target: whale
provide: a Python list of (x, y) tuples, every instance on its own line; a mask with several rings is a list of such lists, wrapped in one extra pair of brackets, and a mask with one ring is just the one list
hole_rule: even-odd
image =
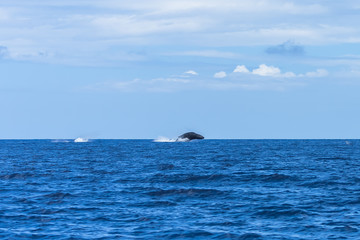
[(185, 133), (179, 136), (176, 141), (183, 141), (200, 140), (205, 138), (201, 135), (194, 132), (189, 132)]

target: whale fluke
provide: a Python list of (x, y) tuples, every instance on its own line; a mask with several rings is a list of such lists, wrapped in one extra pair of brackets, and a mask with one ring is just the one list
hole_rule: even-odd
[(201, 140), (199, 139), (203, 139), (205, 138), (201, 135), (194, 132), (187, 132), (189, 133), (185, 133), (179, 136), (176, 141), (190, 141), (196, 139)]

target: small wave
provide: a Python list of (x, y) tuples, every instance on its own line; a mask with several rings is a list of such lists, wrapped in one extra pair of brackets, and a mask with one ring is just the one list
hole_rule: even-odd
[(350, 160), (352, 159), (348, 157), (344, 157), (338, 156), (340, 157), (335, 156), (333, 157), (319, 157), (314, 160), (318, 160), (326, 161), (337, 160)]
[(73, 141), (77, 143), (84, 142), (88, 142), (89, 140), (85, 138), (79, 138), (81, 137), (77, 138)]
[(151, 201), (149, 202), (144, 202), (132, 204), (132, 206), (141, 207), (151, 207), (149, 208), (158, 207), (162, 207), (177, 206), (177, 204), (176, 202), (166, 201)]
[(176, 139), (171, 139), (164, 137), (160, 137), (152, 141), (155, 142), (176, 142)]
[(34, 209), (32, 212), (31, 210), (31, 214), (50, 215), (61, 213), (65, 213), (67, 212), (63, 209), (43, 209), (39, 208), (41, 209)]
[(30, 177), (34, 176), (33, 174), (27, 173), (12, 173), (14, 174), (0, 175), (0, 179), (3, 180), (13, 180), (11, 179), (18, 180), (22, 180), (27, 178)]
[(252, 240), (259, 239), (257, 240), (263, 239), (262, 235), (255, 233), (244, 233), (246, 234), (242, 234), (241, 237), (240, 235), (238, 239), (243, 240)]
[(350, 185), (350, 183), (338, 181), (330, 180), (324, 179), (326, 180), (319, 180), (308, 182), (307, 182), (300, 184), (300, 186), (304, 186), (314, 188), (334, 186)]
[(213, 174), (205, 175), (185, 174), (176, 174), (174, 175), (160, 175), (156, 176), (165, 179), (169, 182), (177, 183), (194, 182), (199, 182), (203, 181), (207, 182), (212, 181), (219, 181), (228, 177), (228, 176), (221, 174)]
[(357, 232), (359, 231), (356, 227), (348, 225), (344, 225), (344, 226), (335, 227), (333, 228), (335, 231), (346, 232)]
[(290, 210), (265, 210), (257, 212), (255, 215), (271, 218), (286, 217), (305, 216), (309, 215), (305, 211), (297, 209), (292, 209)]
[(176, 167), (172, 164), (160, 164), (159, 166), (158, 164), (158, 169), (161, 170), (171, 170), (175, 168)]
[(212, 189), (196, 189), (190, 188), (192, 189), (177, 189), (163, 190), (161, 189), (157, 191), (148, 192), (148, 195), (155, 196), (163, 196), (180, 195), (206, 197), (223, 194), (223, 192), (218, 190)]
[(175, 229), (176, 233), (164, 232), (162, 236), (159, 237), (162, 239), (198, 239), (196, 238), (205, 239), (210, 239), (214, 234), (210, 232), (202, 230), (190, 230), (188, 231), (184, 230), (180, 229), (182, 230), (176, 230)]
[(43, 197), (55, 199), (64, 199), (66, 197), (71, 197), (72, 195), (68, 193), (56, 192), (55, 193), (51, 193), (49, 194), (43, 195)]
[(276, 206), (260, 207), (258, 208), (256, 213), (254, 213), (254, 215), (266, 217), (270, 218), (289, 217), (298, 217), (305, 216), (309, 215), (309, 213), (294, 206), (290, 204), (283, 204), (280, 206)]
[(264, 181), (269, 182), (283, 181), (290, 180), (296, 180), (296, 178), (295, 177), (283, 174), (282, 174), (274, 173), (276, 174), (264, 175), (262, 176)]

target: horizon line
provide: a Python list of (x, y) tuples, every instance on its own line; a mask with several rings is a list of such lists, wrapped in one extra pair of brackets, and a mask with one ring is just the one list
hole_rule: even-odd
[[(360, 138), (204, 138), (206, 139), (201, 139), (204, 140), (360, 140)], [(0, 138), (0, 141), (5, 140), (74, 140), (78, 138)], [(92, 140), (155, 140), (158, 138), (85, 138), (83, 139)]]

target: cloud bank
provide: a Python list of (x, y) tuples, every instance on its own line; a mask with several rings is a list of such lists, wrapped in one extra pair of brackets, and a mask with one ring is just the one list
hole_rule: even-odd
[(288, 72), (282, 73), (282, 72), (279, 67), (270, 66), (265, 64), (261, 64), (256, 68), (251, 71), (244, 65), (238, 65), (233, 71), (233, 73), (235, 73), (255, 75), (263, 77), (270, 77), (285, 78), (306, 77), (313, 78), (320, 77), (324, 77), (328, 75), (328, 71), (324, 69), (318, 69), (314, 72), (309, 72), (302, 74), (296, 74), (293, 72)]
[[(240, 57), (231, 51), (223, 51), (219, 48), (225, 47), (274, 45), (287, 39), (295, 39), (304, 44), (329, 44), (360, 43), (360, 30), (356, 23), (360, 16), (347, 14), (358, 7), (357, 1), (346, 1), (346, 5), (330, 1), (323, 2), (303, 1), (291, 2), (284, 0), (257, 0), (249, 1), (227, 0), (199, 0), (195, 2), (188, 0), (175, 0), (171, 1), (161, 0), (150, 1), (144, 0), (133, 1), (117, 0), (107, 0), (97, 1), (93, 0), (75, 1), (64, 0), (38, 1), (3, 0), (0, 10), (0, 45), (5, 45), (11, 50), (9, 56), (16, 60), (79, 63), (86, 64), (90, 59), (97, 64), (111, 63), (134, 61), (134, 56), (127, 54), (127, 49), (148, 46), (181, 46), (190, 48), (184, 54), (208, 57), (235, 58)], [(266, 52), (270, 54), (299, 55), (304, 53), (303, 47), (288, 40), (282, 44), (268, 48)], [(118, 54), (118, 58), (114, 59), (111, 55), (114, 46), (121, 49)], [(198, 49), (204, 46), (211, 48), (210, 50)], [(135, 60), (143, 61), (142, 57)], [(321, 25), (318, 19), (322, 19)]]
[(318, 69), (314, 71), (298, 74), (291, 72), (282, 73), (280, 68), (263, 64), (262, 64), (250, 71), (245, 65), (239, 65), (229, 74), (224, 71), (216, 72), (213, 76), (213, 78), (203, 77), (193, 70), (189, 70), (182, 75), (175, 75), (168, 77), (149, 79), (135, 79), (128, 81), (116, 81), (101, 83), (86, 88), (89, 90), (112, 90), (128, 92), (142, 91), (153, 92), (168, 92), (194, 90), (194, 89), (203, 90), (235, 90), (239, 89), (246, 90), (271, 90), (282, 91), (292, 87), (302, 87), (307, 84), (307, 80), (324, 77), (328, 75), (328, 72), (324, 69)]

